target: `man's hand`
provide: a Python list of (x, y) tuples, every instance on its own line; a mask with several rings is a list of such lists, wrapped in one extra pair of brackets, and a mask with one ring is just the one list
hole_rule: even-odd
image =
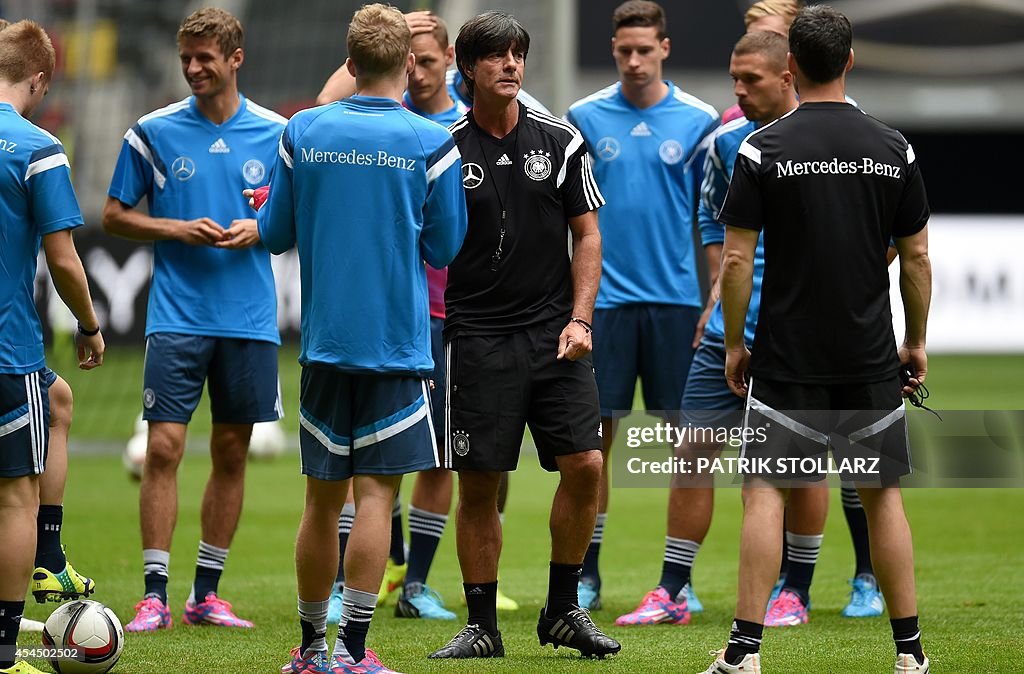
[(258, 212), (265, 203), (269, 197), (269, 184), (255, 189), (245, 189), (242, 193), (244, 198), (248, 200), (249, 207)]
[(560, 334), (558, 352), (556, 358), (560, 360), (565, 359), (573, 361), (592, 352), (592, 338), (590, 332), (581, 324), (575, 321), (570, 321)]
[(710, 318), (714, 304), (710, 304), (702, 313), (697, 324), (691, 346), (692, 349), (697, 349), (699, 346), (704, 334), (706, 325)]
[(259, 243), (260, 238), (256, 219), (241, 219), (232, 221), (230, 228), (225, 231), (225, 239), (215, 244), (217, 248), (234, 249), (240, 249), (247, 248)]
[(101, 332), (91, 336), (86, 336), (77, 331), (75, 332), (75, 341), (80, 369), (86, 370), (90, 370), (100, 366), (103, 362), (103, 357), (105, 350), (105, 344)]
[(909, 386), (902, 387), (902, 393), (905, 398), (912, 393), (924, 382), (927, 375), (927, 356), (924, 347), (908, 347), (905, 342), (898, 350), (898, 356), (901, 363), (913, 372), (915, 376), (909, 379)]
[(749, 366), (750, 352), (745, 346), (739, 349), (728, 349), (726, 355), (726, 363), (725, 374), (728, 385), (731, 391), (738, 396), (745, 397), (748, 390), (746, 374)]
[(213, 245), (225, 239), (225, 230), (214, 220), (205, 217), (189, 221), (182, 221), (182, 226), (177, 232), (177, 239), (187, 244), (196, 246), (205, 245)]
[(421, 34), (431, 33), (437, 26), (437, 20), (429, 10), (420, 10), (407, 13), (404, 16), (411, 33), (412, 38)]

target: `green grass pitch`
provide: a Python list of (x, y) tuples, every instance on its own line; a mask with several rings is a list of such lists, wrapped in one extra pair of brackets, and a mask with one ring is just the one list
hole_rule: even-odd
[[(686, 627), (612, 628), (614, 617), (629, 610), (658, 580), (664, 536), (666, 491), (658, 489), (614, 489), (602, 555), (604, 608), (593, 617), (624, 645), (620, 656), (603, 662), (581, 660), (570, 651), (539, 648), (534, 629), (546, 588), (548, 552), (547, 513), (556, 479), (538, 469), (535, 458), (527, 453), (511, 482), (501, 573), (501, 587), (523, 605), (518, 613), (499, 615), (507, 656), (503, 661), (427, 661), (426, 654), (446, 642), (462, 624), (395, 619), (392, 606), (378, 610), (368, 641), (390, 667), (402, 672), (699, 672), (711, 662), (707, 652), (724, 644), (735, 601), (740, 504), (738, 490), (718, 491), (715, 520), (694, 571), (695, 588), (708, 610)], [(170, 597), (176, 623), (171, 631), (129, 636), (117, 672), (275, 672), (298, 639), (292, 554), (304, 487), (294, 452), (274, 462), (250, 464), (243, 521), (231, 549), (221, 590), (241, 615), (257, 622), (251, 632), (184, 626), (179, 620), (192, 578), (199, 535), (198, 508), (210, 461), (203, 452), (188, 452), (179, 479), (180, 511), (171, 560)], [(1022, 672), (1024, 608), (1024, 490), (907, 490), (904, 495), (914, 532), (919, 601), (925, 648), (936, 672)], [(109, 364), (92, 374), (63, 369), (76, 390), (76, 424), (72, 431), (73, 443), (99, 447), (106, 432), (108, 453), (73, 455), (67, 493), (64, 537), (72, 563), (99, 582), (95, 598), (109, 605), (123, 621), (130, 619), (142, 589), (136, 484), (128, 480), (118, 456), (138, 408), (141, 371), (139, 353), (110, 354)], [(890, 672), (894, 655), (887, 619), (848, 620), (840, 617), (854, 560), (836, 492), (814, 581), (810, 625), (767, 632), (763, 650), (765, 672)], [(931, 363), (931, 401), (938, 409), (1023, 408), (1024, 357), (934, 357)], [(453, 518), (439, 552), (429, 581), (463, 620)], [(297, 376), (292, 352), (282, 358), (282, 381), (288, 410), (296, 409)], [(208, 422), (204, 404), (197, 416), (192, 439), (201, 439)], [(43, 621), (49, 612), (29, 599), (25, 616)], [(34, 637), (25, 634), (20, 643), (29, 645)]]

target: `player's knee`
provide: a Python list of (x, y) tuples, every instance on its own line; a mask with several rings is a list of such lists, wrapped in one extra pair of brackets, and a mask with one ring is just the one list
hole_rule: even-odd
[(460, 473), (459, 485), (460, 507), (468, 509), (475, 509), (489, 507), (496, 508), (498, 491), (500, 479), (500, 473), (492, 472), (467, 472)]
[(174, 434), (162, 432), (162, 425), (151, 422), (145, 466), (145, 471), (152, 472), (176, 471), (184, 451), (184, 437), (179, 438)]
[(574, 454), (558, 457), (558, 464), (562, 481), (586, 487), (597, 484), (601, 477), (604, 461), (602, 453), (598, 449)]

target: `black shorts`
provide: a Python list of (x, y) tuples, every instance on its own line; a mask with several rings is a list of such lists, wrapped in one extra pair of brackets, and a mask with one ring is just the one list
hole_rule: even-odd
[[(882, 486), (894, 484), (899, 477), (912, 471), (904, 403), (898, 378), (881, 382), (828, 385), (802, 384), (756, 379), (750, 380), (745, 412), (745, 434), (741, 457), (751, 460), (745, 472), (769, 479), (804, 481), (818, 481), (830, 474), (838, 474), (842, 480)], [(828, 450), (832, 447), (832, 460), (828, 461)]]
[(482, 336), (466, 335), (456, 337), (445, 345), (448, 376), (445, 443), (443, 465), (453, 470), (510, 471), (517, 467), (525, 426), (529, 425), (543, 469), (557, 471), (556, 457), (601, 448), (598, 392), (591, 358), (587, 356), (574, 361), (556, 359), (559, 337), (568, 320), (559, 319), (511, 334)]

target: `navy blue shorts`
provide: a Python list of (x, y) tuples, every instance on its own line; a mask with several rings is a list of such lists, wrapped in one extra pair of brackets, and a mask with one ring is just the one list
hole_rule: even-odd
[(682, 420), (695, 425), (738, 425), (744, 406), (744, 398), (736, 395), (729, 389), (725, 376), (725, 365), (726, 353), (723, 341), (705, 335), (694, 354), (681, 402)]
[(301, 470), (304, 475), (331, 481), (345, 480), (355, 475), (399, 475), (439, 467), (434, 428), (431, 421), (429, 388), (427, 380), (409, 376), (344, 373), (327, 367), (307, 366), (302, 369), (299, 415)]
[(445, 424), (446, 391), (447, 385), (445, 355), (445, 350), (443, 336), (444, 319), (431, 317), (430, 322), (432, 358), (434, 362), (434, 370), (431, 376), (434, 386), (430, 392), (431, 400), (431, 413), (435, 432), (444, 432)]
[(44, 471), (48, 445), (49, 411), (48, 387), (56, 380), (56, 375), (46, 367), (28, 374), (0, 374), (0, 478), (14, 478), (40, 474)]
[(279, 392), (277, 346), (266, 341), (166, 333), (153, 333), (147, 339), (144, 369), (143, 418), (148, 421), (162, 421), (188, 424), (199, 402), (204, 384), (208, 386), (213, 423), (244, 424), (278, 420), (283, 416)]
[(593, 317), (594, 362), (600, 398), (601, 417), (608, 418), (624, 416), (632, 409), (637, 377), (641, 380), (645, 409), (652, 411), (676, 411), (680, 403), (694, 353), (691, 344), (702, 310), (695, 307), (653, 304), (634, 304), (608, 309), (595, 310)]

